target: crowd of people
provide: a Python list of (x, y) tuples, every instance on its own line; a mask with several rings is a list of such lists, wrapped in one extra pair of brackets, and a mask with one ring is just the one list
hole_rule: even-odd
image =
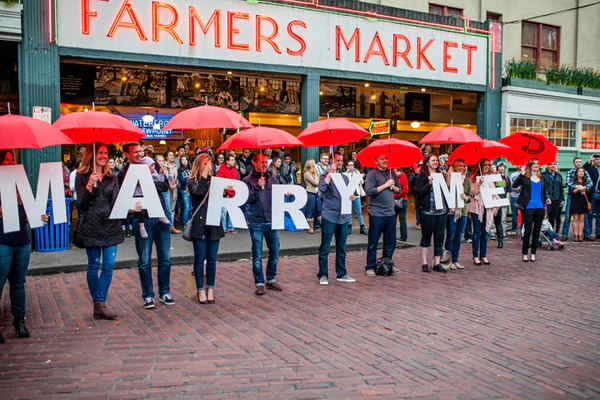
[[(152, 148), (133, 142), (121, 145), (126, 162), (110, 159), (107, 146), (102, 143), (82, 147), (71, 171), (65, 170), (65, 191), (79, 215), (73, 240), (76, 245), (85, 248), (88, 258), (87, 280), (95, 319), (115, 319), (118, 315), (106, 304), (118, 248), (126, 236), (134, 236), (143, 305), (146, 310), (156, 307), (151, 265), (152, 247), (156, 245), (157, 254), (158, 300), (168, 307), (176, 304), (170, 289), (171, 235), (182, 233), (174, 226), (178, 218), (184, 226), (190, 221), (196, 284), (199, 304), (215, 304), (216, 263), (220, 240), (227, 234), (237, 234), (225, 209), (221, 213), (221, 225), (206, 225), (211, 180), (213, 176), (242, 181), (248, 186), (249, 196), (243, 208), (252, 242), (252, 267), (255, 295), (262, 296), (267, 290), (282, 291), (284, 287), (276, 280), (280, 245), (278, 231), (272, 228), (272, 191), (275, 184), (304, 184), (309, 198), (304, 209), (309, 228), (307, 234), (321, 233), (317, 278), (320, 285), (329, 285), (328, 257), (332, 239), (336, 240), (335, 277), (338, 282), (355, 282), (346, 269), (346, 240), (352, 232), (353, 214), (342, 214), (342, 195), (332, 180), (338, 173), (346, 184), (356, 175), (360, 175), (360, 184), (349, 199), (361, 234), (367, 236), (365, 276), (376, 277), (383, 262), (390, 267), (386, 276), (400, 273), (392, 258), (398, 242), (408, 241), (407, 212), (410, 193), (414, 196), (422, 257), (421, 268), (425, 273), (465, 269), (460, 257), (461, 243), (471, 244), (473, 265), (493, 264), (487, 256), (488, 240), (495, 238), (500, 249), (507, 237), (522, 229), (522, 262), (535, 262), (541, 232), (558, 245), (567, 240), (571, 217), (573, 221), (573, 241), (600, 239), (600, 155), (595, 154), (584, 165), (580, 156), (574, 159), (574, 168), (563, 178), (555, 163), (549, 164), (543, 174), (536, 158), (507, 177), (505, 164), (482, 159), (469, 171), (464, 159), (455, 159), (448, 165), (448, 153), (438, 157), (427, 148), (423, 149), (425, 159), (409, 171), (389, 168), (386, 154), (374, 156), (375, 168), (363, 168), (354, 151), (347, 157), (343, 147), (306, 161), (303, 172), (284, 149), (274, 153), (270, 148), (257, 154), (245, 148), (238, 156), (234, 151), (216, 154), (209, 148), (198, 148), (190, 154), (189, 142), (163, 155), (154, 153)], [(25, 324), (25, 278), (31, 250), (31, 233), (19, 198), (20, 231), (6, 234), (0, 225), (0, 296), (8, 278), (14, 326), (19, 337), (30, 337)], [(151, 218), (138, 202), (125, 220), (110, 220), (109, 215), (131, 164), (149, 167), (165, 218)], [(449, 186), (452, 172), (461, 173), (464, 207), (451, 209), (445, 201), (436, 205), (433, 187), (433, 173), (444, 173)], [(486, 208), (480, 191), (483, 184), (502, 189), (499, 197), (509, 197), (512, 214), (511, 228), (506, 226), (507, 207)], [(9, 151), (1, 151), (0, 165), (14, 164), (14, 155)], [(484, 183), (482, 176), (499, 173), (501, 182)], [(234, 186), (227, 186), (223, 197), (235, 196)], [(383, 235), (382, 257), (377, 258), (377, 244)], [(263, 269), (263, 242), (268, 247), (268, 258)], [(561, 234), (561, 215), (566, 196), (566, 212)], [(363, 207), (367, 207), (368, 229), (363, 218)], [(433, 259), (427, 252), (433, 241)], [(133, 197), (143, 195), (139, 186)], [(591, 230), (595, 219), (595, 237)]]

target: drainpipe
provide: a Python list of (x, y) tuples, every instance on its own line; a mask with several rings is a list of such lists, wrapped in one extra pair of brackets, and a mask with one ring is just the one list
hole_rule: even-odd
[(580, 0), (577, 0), (576, 3), (577, 11), (576, 9), (575, 34), (575, 64), (575, 68), (578, 68), (578, 52), (579, 32), (579, 17), (580, 9), (579, 11), (580, 4)]

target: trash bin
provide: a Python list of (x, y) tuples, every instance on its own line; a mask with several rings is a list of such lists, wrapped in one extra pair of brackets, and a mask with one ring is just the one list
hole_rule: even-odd
[[(50, 215), (49, 220), (45, 226), (33, 229), (34, 233), (36, 251), (41, 252), (53, 252), (64, 251), (69, 248), (70, 234), (70, 224), (68, 220), (66, 223), (56, 224), (54, 222), (52, 207), (52, 199), (48, 199), (47, 208), (46, 212)], [(71, 198), (66, 198), (66, 204), (67, 216), (70, 215), (69, 211)]]

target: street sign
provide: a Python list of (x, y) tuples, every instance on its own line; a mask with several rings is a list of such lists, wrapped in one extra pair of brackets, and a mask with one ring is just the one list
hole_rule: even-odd
[(370, 125), (368, 129), (372, 137), (383, 135), (387, 135), (391, 134), (391, 119), (372, 119)]
[(52, 124), (52, 108), (48, 107), (36, 106), (33, 107), (32, 117), (35, 119), (41, 120), (47, 122), (47, 123)]

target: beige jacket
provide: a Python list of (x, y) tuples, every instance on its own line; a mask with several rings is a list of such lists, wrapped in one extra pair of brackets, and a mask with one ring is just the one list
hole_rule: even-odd
[(317, 177), (310, 172), (306, 171), (305, 173), (304, 171), (304, 180), (306, 187), (306, 191), (310, 193), (317, 193), (317, 189), (319, 180), (318, 177)]

